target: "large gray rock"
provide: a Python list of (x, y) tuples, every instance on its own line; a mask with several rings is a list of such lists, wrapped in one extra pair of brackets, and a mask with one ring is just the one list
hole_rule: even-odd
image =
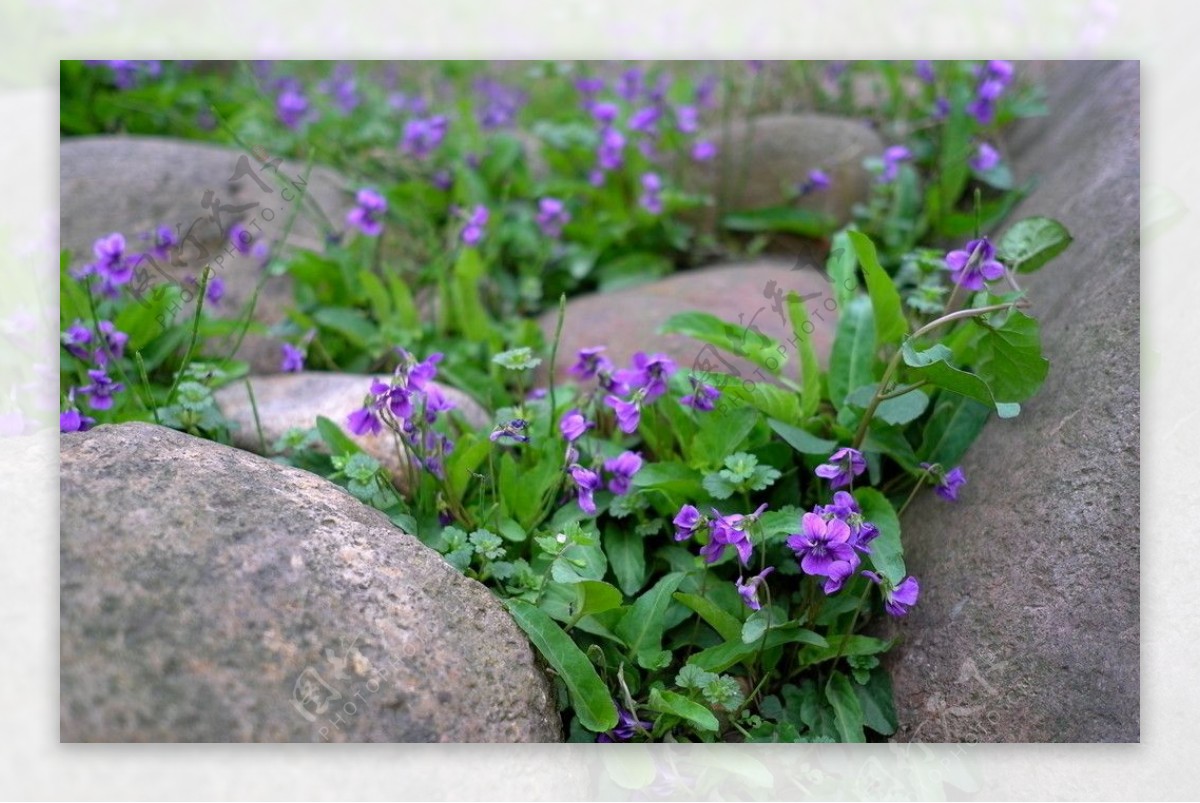
[(908, 564), (922, 580), (922, 602), (893, 630), (905, 639), (892, 661), (902, 728), (896, 738), (915, 741), (1130, 742), (1139, 740), (1139, 74), (1137, 62), (1065, 62), (1050, 71), (1049, 117), (1020, 128), (1012, 140), (1020, 173), (1040, 178), (1038, 190), (1014, 212), (1014, 219), (1043, 214), (1063, 221), (1076, 240), (1065, 254), (1027, 282), (1051, 367), (1045, 386), (1014, 421), (991, 420), (963, 463), (969, 481), (955, 506), (929, 495), (915, 503), (904, 521)]
[[(784, 346), (788, 362), (784, 375), (796, 378), (798, 361), (786, 309), (787, 294), (795, 290), (804, 301), (813, 327), (811, 335), (818, 356), (824, 365), (831, 350), (837, 316), (837, 305), (829, 281), (812, 264), (765, 259), (747, 263), (718, 266), (679, 273), (659, 281), (611, 292), (580, 297), (568, 302), (556, 363), (557, 375), (565, 379), (581, 348), (606, 345), (606, 356), (619, 367), (628, 365), (634, 352), (665, 352), (683, 369), (739, 372), (744, 380), (762, 381), (770, 376), (759, 366), (681, 334), (658, 335), (659, 328), (674, 314), (692, 311), (705, 312), (776, 339)], [(545, 313), (539, 321), (548, 341), (553, 338), (558, 315), (556, 310)]]
[[(388, 468), (398, 488), (407, 489), (407, 461), (401, 459), (390, 431), (375, 435), (354, 435), (347, 430), (346, 418), (352, 411), (361, 408), (373, 380), (388, 381), (387, 375), (377, 377), (329, 372), (300, 372), (250, 378), (250, 390), (241, 381), (217, 390), (215, 399), (220, 410), (236, 427), (232, 434), (232, 445), (260, 454), (271, 449), (274, 443), (292, 428), (309, 429), (315, 426), (320, 415), (335, 422), (369, 454)], [(491, 423), (488, 414), (470, 396), (456, 389), (433, 382), (456, 406), (457, 414), (468, 428), (477, 431)]]
[(552, 689), (522, 632), (485, 587), (462, 576), (432, 551), (332, 484), (308, 472), (281, 466), (258, 456), (153, 425), (130, 423), (64, 436), (61, 448), (61, 616), (60, 737), (62, 741), (443, 741), (550, 741), (561, 737)]
[[(852, 205), (866, 201), (869, 196), (871, 177), (863, 166), (864, 157), (881, 155), (885, 146), (878, 134), (863, 122), (825, 114), (806, 113), (770, 115), (735, 121), (730, 125), (728, 141), (719, 127), (704, 132), (703, 137), (722, 145), (718, 158), (701, 164), (691, 164), (683, 173), (684, 186), (694, 191), (706, 192), (722, 199), (725, 212), (787, 205), (790, 189), (805, 182), (811, 169), (823, 169), (829, 176), (832, 184), (828, 189), (811, 193), (794, 203), (797, 207), (827, 214), (842, 223), (850, 221)], [(711, 207), (700, 216), (701, 225), (712, 228), (718, 207)]]
[[(258, 258), (241, 254), (228, 242), (231, 224), (240, 222), (255, 239), (273, 242), (282, 239), (285, 224), (298, 203), (302, 205), (287, 244), (321, 251), (326, 239), (320, 209), (338, 232), (353, 201), (345, 180), (329, 169), (315, 167), (303, 184), (304, 165), (285, 160), (271, 167), (274, 157), (221, 146), (142, 136), (96, 136), (62, 140), (60, 151), (60, 247), (72, 250), (74, 266), (93, 261), (93, 241), (112, 232), (123, 233), (132, 252), (145, 251), (149, 244), (138, 236), (166, 224), (181, 238), (191, 234), (173, 260), (158, 261), (166, 276), (151, 269), (151, 288), (170, 281), (186, 282), (208, 264), (225, 283), (225, 296), (218, 305), (205, 307), (220, 318), (238, 316), (264, 277)], [(266, 278), (256, 303), (255, 320), (269, 326), (282, 322), (291, 299), (290, 284), (285, 277)], [(250, 362), (256, 372), (276, 372), (279, 365), (279, 339), (250, 334), (237, 355)], [(175, 315), (186, 317), (194, 310), (190, 303)], [(281, 186), (274, 173), (289, 183)]]

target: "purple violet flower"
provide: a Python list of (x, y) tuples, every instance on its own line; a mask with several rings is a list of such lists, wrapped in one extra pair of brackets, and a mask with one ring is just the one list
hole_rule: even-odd
[(885, 611), (892, 616), (899, 617), (906, 615), (909, 608), (916, 604), (920, 592), (919, 584), (915, 577), (908, 576), (893, 588), (887, 581), (875, 572), (865, 570), (860, 573), (867, 577), (881, 587), (884, 598)]
[(836, 518), (827, 521), (818, 514), (810, 512), (804, 514), (801, 520), (803, 532), (789, 536), (786, 543), (795, 552), (801, 568), (806, 574), (826, 577), (836, 585), (831, 592), (827, 583), (826, 594), (837, 590), (845, 579), (851, 575), (860, 561), (849, 543), (850, 529), (846, 523)]
[(79, 392), (89, 396), (89, 406), (96, 410), (107, 410), (113, 406), (112, 396), (124, 389), (124, 385), (111, 380), (104, 369), (91, 369), (87, 371), (91, 384), (79, 388)]
[(675, 527), (675, 541), (683, 541), (689, 539), (700, 529), (707, 526), (707, 519), (699, 512), (697, 508), (689, 504), (684, 504), (672, 521)]
[(632, 357), (633, 368), (617, 371), (615, 375), (616, 381), (629, 387), (643, 389), (646, 403), (652, 402), (667, 392), (667, 379), (676, 371), (677, 367), (673, 360), (666, 354), (658, 353), (651, 355), (638, 351)]
[(922, 81), (929, 84), (935, 83), (935, 76), (932, 61), (926, 60), (919, 60), (915, 62), (914, 71), (917, 77)]
[(69, 433), (86, 431), (95, 423), (95, 419), (87, 416), (83, 416), (80, 411), (72, 407), (60, 413), (60, 433)]
[(729, 546), (734, 547), (743, 566), (748, 565), (752, 554), (752, 544), (749, 538), (748, 528), (768, 507), (763, 503), (755, 512), (746, 515), (740, 514), (721, 515), (717, 510), (713, 509), (714, 518), (710, 521), (710, 543), (701, 548), (700, 553), (708, 564), (714, 563), (723, 557), (725, 548)]
[(597, 153), (597, 165), (603, 171), (610, 171), (620, 168), (623, 163), (623, 152), (625, 144), (625, 137), (615, 128), (608, 128), (603, 131)]
[(489, 211), (485, 206), (477, 205), (470, 214), (461, 235), (462, 242), (470, 247), (479, 243), (483, 236), (485, 228), (489, 218)]
[(288, 88), (279, 94), (276, 100), (276, 110), (279, 120), (287, 127), (294, 130), (304, 121), (309, 110), (309, 103), (307, 99), (298, 88)]
[(362, 436), (367, 434), (378, 435), (382, 430), (382, 422), (380, 418), (378, 409), (373, 405), (368, 405), (354, 411), (347, 416), (347, 424), (350, 431), (355, 435)]
[(697, 108), (694, 106), (683, 105), (675, 108), (676, 122), (676, 126), (680, 132), (688, 134), (695, 133), (699, 127), (699, 117)]
[(604, 346), (581, 348), (578, 353), (578, 360), (575, 365), (568, 369), (568, 373), (582, 380), (586, 380), (596, 376), (601, 372), (611, 372), (613, 368), (612, 363), (600, 353), (606, 350)]
[(617, 726), (607, 732), (599, 734), (596, 738), (596, 743), (614, 743), (620, 741), (629, 741), (639, 729), (648, 731), (653, 726), (653, 722), (637, 720), (630, 712), (618, 706), (619, 720)]
[(373, 189), (365, 188), (359, 190), (356, 195), (356, 205), (347, 213), (346, 220), (347, 224), (357, 228), (365, 234), (372, 237), (380, 235), (383, 229), (382, 216), (386, 213), (388, 206), (386, 199)]
[(996, 280), (1004, 276), (1005, 269), (1002, 264), (995, 259), (995, 249), (986, 237), (968, 242), (964, 249), (951, 251), (945, 257), (945, 265), (947, 270), (951, 271), (954, 282), (971, 291), (985, 290), (985, 282)]
[(576, 485), (578, 494), (577, 500), (580, 507), (585, 513), (593, 514), (597, 511), (592, 494), (602, 486), (601, 478), (596, 472), (575, 464), (569, 470), (572, 478)]
[(564, 414), (559, 424), (560, 431), (568, 443), (572, 443), (580, 438), (589, 429), (595, 426), (594, 422), (588, 422), (578, 409), (573, 409)]
[[(954, 468), (940, 476), (934, 492), (940, 497), (951, 502), (957, 501), (957, 496), (959, 488), (966, 484), (967, 480), (961, 466)], [(940, 473), (940, 468), (928, 463), (922, 463), (921, 466), (928, 471)]]
[(912, 159), (912, 153), (907, 147), (898, 145), (889, 147), (885, 150), (882, 158), (883, 162), (883, 171), (877, 180), (881, 183), (889, 183), (897, 177), (900, 163)]
[(699, 412), (712, 412), (715, 408), (715, 401), (720, 397), (720, 392), (716, 387), (703, 382), (693, 377), (689, 377), (694, 392), (680, 399), (681, 404), (692, 408)]
[(642, 175), (641, 180), (643, 191), (639, 199), (639, 205), (649, 213), (657, 215), (663, 213), (663, 206), (660, 194), (662, 186), (661, 178), (655, 173), (649, 172)]
[(705, 162), (711, 160), (717, 155), (718, 151), (717, 145), (711, 141), (707, 140), (697, 140), (693, 145), (691, 151), (691, 157), (694, 162)]
[(619, 428), (626, 434), (631, 434), (636, 430), (640, 422), (640, 400), (626, 401), (614, 395), (607, 395), (604, 400), (605, 404), (614, 410), (617, 418)]
[(758, 599), (758, 591), (760, 587), (764, 583), (766, 576), (774, 571), (774, 567), (766, 567), (763, 571), (746, 581), (739, 577), (736, 583), (736, 587), (738, 592), (742, 597), (746, 605), (751, 609), (757, 611), (761, 609), (761, 605)]
[(302, 371), (304, 367), (305, 355), (304, 351), (289, 343), (283, 343), (281, 346), (281, 363), (280, 370), (283, 372), (298, 372)]
[(92, 332), (78, 320), (61, 333), (61, 342), (65, 349), (73, 356), (86, 361), (89, 357), (88, 351), (84, 347), (92, 341)]
[(830, 480), (833, 489), (851, 485), (854, 477), (862, 474), (866, 468), (866, 460), (858, 450), (849, 447), (845, 447), (838, 450), (830, 456), (829, 462), (818, 466), (815, 470), (816, 476)]
[(528, 422), (522, 419), (515, 419), (506, 423), (502, 423), (497, 425), (489, 436), (489, 441), (496, 442), (505, 439), (517, 442), (526, 443), (530, 440), (529, 436), (523, 434), (528, 426)]
[(449, 125), (448, 119), (442, 115), (437, 115), (427, 118), (413, 118), (406, 122), (404, 126), (400, 148), (406, 154), (418, 159), (424, 159), (431, 155), (440, 146), (446, 135)]
[(986, 172), (992, 170), (1000, 164), (1001, 158), (999, 153), (993, 146), (985, 142), (979, 145), (975, 155), (969, 161), (970, 167), (978, 172)]
[(538, 211), (535, 220), (544, 236), (551, 238), (558, 238), (561, 234), (562, 228), (571, 220), (571, 216), (567, 210), (563, 201), (552, 197), (546, 197), (539, 200)]
[(616, 495), (623, 495), (628, 492), (631, 480), (643, 466), (643, 460), (639, 453), (626, 451), (617, 457), (604, 462), (604, 469), (613, 475), (608, 482), (607, 486), (609, 491)]

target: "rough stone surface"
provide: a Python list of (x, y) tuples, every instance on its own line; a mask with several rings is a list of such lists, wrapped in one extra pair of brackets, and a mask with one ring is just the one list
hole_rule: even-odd
[[(252, 173), (233, 179), (244, 151), (221, 146), (142, 136), (96, 136), (65, 139), (60, 148), (60, 246), (71, 250), (75, 266), (91, 261), (93, 240), (114, 231), (123, 233), (132, 251), (145, 250), (140, 235), (163, 225), (171, 226), (180, 238), (190, 233), (196, 240), (187, 242), (176, 257), (181, 264), (159, 263), (175, 282), (197, 275), (206, 263), (225, 281), (225, 298), (217, 305), (205, 307), (218, 316), (238, 316), (263, 275), (257, 259), (242, 255), (229, 243), (228, 230), (237, 221), (256, 237), (270, 241), (281, 239), (286, 222), (301, 195), (293, 189), (281, 187), (269, 168), (261, 172), (261, 164), (251, 153), (246, 161)], [(302, 196), (319, 206), (338, 231), (353, 200), (343, 179), (328, 169), (314, 167)], [(291, 298), (290, 283), (282, 276), (267, 280), (257, 300), (255, 319), (269, 326), (282, 321)], [(255, 372), (272, 373), (279, 370), (279, 339), (251, 334), (244, 341), (238, 356), (250, 362)], [(288, 238), (288, 244), (320, 250), (325, 242), (318, 216), (305, 204)], [(283, 160), (278, 166), (279, 173), (299, 186), (305, 166)], [(168, 279), (152, 271), (155, 286)], [(192, 308), (190, 304), (179, 314), (186, 315)], [(218, 203), (220, 224), (215, 220)]]
[(1042, 214), (1061, 220), (1076, 238), (1066, 254), (1027, 281), (1051, 366), (1045, 386), (1014, 421), (991, 420), (963, 463), (969, 482), (953, 506), (931, 495), (916, 502), (904, 521), (908, 568), (922, 579), (922, 601), (893, 631), (905, 639), (892, 661), (901, 725), (897, 738), (913, 741), (1130, 742), (1139, 740), (1139, 71), (1137, 62), (1063, 62), (1052, 67), (1049, 78), (1050, 116), (1019, 129), (1012, 140), (1018, 172), (1040, 178), (1039, 189), (1016, 210), (1013, 219)]
[(60, 737), (62, 741), (399, 741), (549, 741), (561, 738), (553, 693), (523, 633), (484, 586), (465, 578), (430, 550), (334, 485), (308, 472), (281, 466), (252, 454), (156, 426), (132, 422), (64, 436), (61, 447), (61, 616)]
[[(735, 121), (730, 126), (728, 143), (722, 146), (720, 158), (700, 165), (692, 164), (684, 174), (685, 185), (691, 189), (725, 197), (725, 210), (744, 210), (785, 205), (791, 188), (806, 181), (810, 170), (820, 168), (831, 177), (831, 188), (808, 195), (795, 203), (798, 207), (829, 214), (842, 223), (849, 220), (852, 205), (867, 200), (871, 178), (862, 165), (864, 157), (881, 155), (885, 146), (877, 133), (860, 121), (822, 114), (780, 114)], [(715, 223), (716, 208), (710, 208), (701, 218), (701, 224), (710, 227)], [(705, 131), (703, 136), (719, 143), (724, 143), (721, 128)]]
[[(607, 346), (606, 356), (619, 366), (627, 365), (635, 351), (661, 351), (671, 356), (682, 370), (697, 369), (731, 372), (724, 360), (746, 379), (760, 382), (767, 373), (754, 364), (723, 351), (718, 354), (698, 341), (680, 334), (662, 335), (656, 332), (673, 314), (702, 310), (723, 319), (757, 329), (784, 345), (789, 362), (784, 374), (795, 379), (799, 363), (786, 311), (786, 295), (794, 290), (803, 298), (814, 328), (811, 339), (823, 364), (831, 350), (837, 315), (832, 289), (825, 277), (814, 268), (780, 260), (761, 260), (749, 263), (713, 267), (679, 273), (659, 281), (614, 292), (580, 297), (568, 302), (556, 364), (557, 376), (565, 379), (581, 348), (600, 345)], [(544, 313), (539, 322), (548, 339), (553, 337), (558, 311)], [(781, 303), (776, 312), (776, 292)]]
[[(407, 466), (399, 459), (391, 434), (355, 436), (346, 429), (346, 416), (361, 406), (374, 378), (387, 381), (388, 377), (326, 372), (300, 372), (250, 378), (254, 398), (254, 407), (244, 383), (231, 384), (217, 391), (215, 398), (222, 413), (238, 426), (231, 437), (234, 446), (261, 454), (263, 441), (268, 449), (292, 427), (306, 429), (316, 426), (317, 416), (324, 416), (335, 422), (368, 453), (389, 469), (398, 487), (406, 487)], [(488, 415), (468, 394), (434, 382), (449, 399), (455, 402), (464, 422), (472, 429), (480, 429), (491, 423)], [(256, 406), (263, 436), (260, 442), (254, 416)]]

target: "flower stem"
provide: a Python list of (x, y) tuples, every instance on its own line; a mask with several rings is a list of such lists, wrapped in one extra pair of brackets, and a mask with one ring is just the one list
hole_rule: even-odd
[(565, 317), (566, 296), (563, 292), (560, 296), (555, 336), (551, 348), (549, 371), (548, 397), (550, 406), (548, 418), (548, 440), (552, 440), (554, 436), (554, 429), (556, 409), (555, 383), (556, 365), (556, 359)]

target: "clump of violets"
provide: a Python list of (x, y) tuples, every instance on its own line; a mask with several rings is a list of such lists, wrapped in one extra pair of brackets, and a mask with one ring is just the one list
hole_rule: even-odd
[(407, 121), (404, 126), (400, 148), (403, 153), (418, 159), (426, 159), (436, 151), (443, 141), (449, 128), (449, 119), (442, 115), (435, 115), (427, 118), (416, 117)]
[(481, 241), (490, 216), (487, 207), (478, 204), (469, 214), (461, 234), (461, 240), (465, 245), (472, 246), (476, 245)]
[(703, 517), (694, 506), (684, 504), (673, 521), (676, 530), (675, 541), (686, 540), (707, 530), (708, 542), (701, 547), (700, 552), (706, 563), (712, 564), (720, 560), (729, 546), (734, 549), (742, 566), (748, 565), (753, 548), (749, 533), (750, 528), (761, 516), (768, 506), (763, 504), (750, 514), (722, 514), (716, 509), (712, 509), (713, 517)]
[(641, 176), (642, 193), (639, 199), (639, 205), (649, 213), (657, 215), (662, 213), (664, 208), (661, 197), (662, 183), (660, 178), (656, 173), (648, 172)]
[(300, 127), (309, 117), (310, 103), (298, 85), (293, 85), (284, 88), (282, 92), (276, 97), (276, 113), (279, 120), (287, 127), (294, 130)]
[(714, 386), (703, 382), (690, 375), (689, 380), (692, 387), (692, 393), (680, 398), (680, 403), (684, 406), (690, 407), (699, 412), (712, 412), (716, 408), (715, 404), (720, 395), (720, 391)]
[(140, 257), (127, 253), (127, 242), (122, 234), (115, 232), (99, 238), (93, 243), (94, 262), (85, 265), (80, 269), (72, 272), (72, 276), (78, 279), (83, 279), (89, 276), (97, 276), (100, 280), (100, 291), (103, 295), (116, 298), (120, 287), (130, 282), (133, 277), (135, 267)]
[(828, 519), (809, 511), (802, 516), (800, 533), (789, 536), (786, 543), (794, 552), (802, 570), (805, 574), (827, 578), (823, 587), (826, 594), (836, 593), (859, 565), (859, 560), (850, 542), (851, 530), (845, 522), (837, 518)]
[(387, 200), (375, 190), (369, 188), (359, 189), (356, 195), (356, 205), (347, 213), (346, 220), (347, 224), (356, 228), (368, 236), (377, 236), (381, 234), (383, 229), (382, 219), (388, 208)]
[(538, 210), (535, 220), (541, 231), (547, 238), (558, 238), (561, 234), (563, 227), (571, 220), (571, 216), (562, 200), (551, 197), (540, 198), (538, 205)]
[(890, 183), (896, 179), (901, 163), (912, 159), (912, 152), (905, 146), (896, 145), (888, 147), (884, 152), (882, 158), (883, 169), (878, 179), (879, 183)]
[(361, 96), (357, 89), (353, 65), (343, 63), (336, 65), (330, 78), (318, 85), (318, 90), (328, 95), (332, 100), (334, 105), (343, 116), (351, 114), (361, 103)]
[(830, 480), (831, 488), (835, 489), (851, 485), (854, 477), (862, 474), (866, 469), (866, 462), (861, 452), (848, 446), (834, 452), (826, 463), (819, 466), (815, 469), (815, 474), (819, 477)]
[(437, 372), (437, 364), (443, 356), (436, 352), (420, 362), (404, 349), (397, 349), (400, 360), (388, 383), (374, 379), (362, 407), (349, 414), (347, 424), (351, 432), (359, 436), (380, 434), (385, 427), (398, 435), (403, 443), (425, 469), (439, 479), (444, 478), (444, 458), (453, 450), (453, 441), (434, 428), (441, 413), (454, 409), (455, 405), (432, 382)]
[(952, 281), (968, 290), (977, 291), (985, 289), (986, 282), (1000, 279), (1006, 273), (1003, 265), (995, 259), (996, 254), (994, 246), (984, 237), (969, 241), (964, 249), (950, 251), (945, 258), (945, 268), (951, 272)]
[[(676, 370), (676, 364), (665, 354), (648, 355), (643, 352), (638, 352), (634, 355), (632, 368), (619, 370), (613, 376), (612, 381), (607, 387), (611, 392), (604, 398), (604, 403), (614, 410), (620, 430), (630, 435), (636, 430), (640, 422), (642, 405), (652, 403), (667, 392), (667, 380)], [(622, 399), (621, 395), (630, 395), (629, 399)]]
[(475, 82), (475, 90), (478, 98), (477, 117), (482, 130), (489, 131), (515, 126), (517, 115), (527, 100), (527, 96), (523, 91), (490, 78), (482, 78)]
[(994, 120), (997, 102), (999, 98), (1015, 77), (1012, 62), (1000, 60), (991, 60), (977, 70), (977, 84), (974, 99), (967, 105), (967, 110), (981, 126), (989, 125)]

